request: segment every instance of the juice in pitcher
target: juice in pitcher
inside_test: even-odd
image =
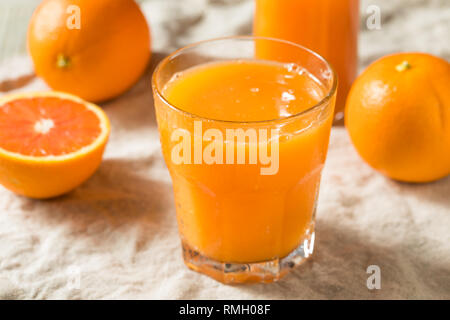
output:
[[[322,168],[326,158],[336,92],[336,78],[326,62],[312,52],[288,42],[243,37],[212,40],[182,49],[163,61],[155,72],[153,81],[157,117],[163,152],[173,183],[179,229],[186,265],[223,282],[274,281],[300,263],[312,253],[314,234],[314,218]],[[266,41],[298,49],[297,62],[263,59],[256,48]]]
[[[339,87],[337,99],[336,112],[338,119],[342,117],[347,95],[357,74],[358,53],[357,49],[359,24],[359,0],[256,0],[256,8],[254,22],[254,35],[277,38],[292,41],[308,48],[320,54],[330,62],[337,72],[339,80]]]

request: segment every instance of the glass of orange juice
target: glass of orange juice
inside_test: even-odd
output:
[[[232,37],[202,42],[180,49],[163,60],[154,72],[153,85],[157,118],[164,157],[172,178],[179,230],[185,263],[191,268],[225,283],[258,282],[271,282],[277,280],[312,254],[314,242],[314,219],[322,168],[326,158],[336,95],[337,79],[330,65],[321,57],[308,49],[286,41],[266,38]],[[268,49],[289,50],[289,56],[275,55]]]
[[[297,43],[317,52],[326,58],[335,68],[339,78],[339,89],[336,107],[336,120],[342,119],[347,95],[357,74],[358,58],[359,0],[256,0],[256,6],[254,24],[254,35],[259,36],[279,38]]]

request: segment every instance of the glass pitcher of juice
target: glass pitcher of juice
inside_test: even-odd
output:
[[[336,70],[339,80],[339,87],[335,112],[337,120],[342,118],[346,97],[357,74],[357,52],[359,21],[359,0],[256,0],[256,7],[254,23],[254,32],[255,36],[273,37],[291,41],[311,49],[326,58]]]
[[[285,40],[245,37],[236,37],[206,41],[180,49],[162,61],[152,77],[157,118],[163,154],[172,178],[177,216],[185,263],[191,268],[226,283],[257,282],[269,282],[277,280],[311,255],[313,250],[315,213],[322,169],[326,158],[335,102],[337,82],[335,74],[326,61],[310,50]],[[266,48],[291,52],[288,57],[273,54]]]

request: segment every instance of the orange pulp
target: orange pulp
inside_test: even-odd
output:
[[[93,143],[101,133],[100,120],[96,114],[80,103],[55,97],[42,96],[42,97],[25,98],[11,101],[0,107],[0,148],[5,150],[23,155],[36,157],[59,156],[75,152]]]

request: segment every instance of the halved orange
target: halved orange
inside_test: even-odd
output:
[[[40,92],[17,94],[0,97],[0,184],[14,192],[28,197],[40,199],[55,197],[71,191],[89,178],[99,168],[110,131],[110,126],[108,118],[102,109],[75,96],[58,92]]]

